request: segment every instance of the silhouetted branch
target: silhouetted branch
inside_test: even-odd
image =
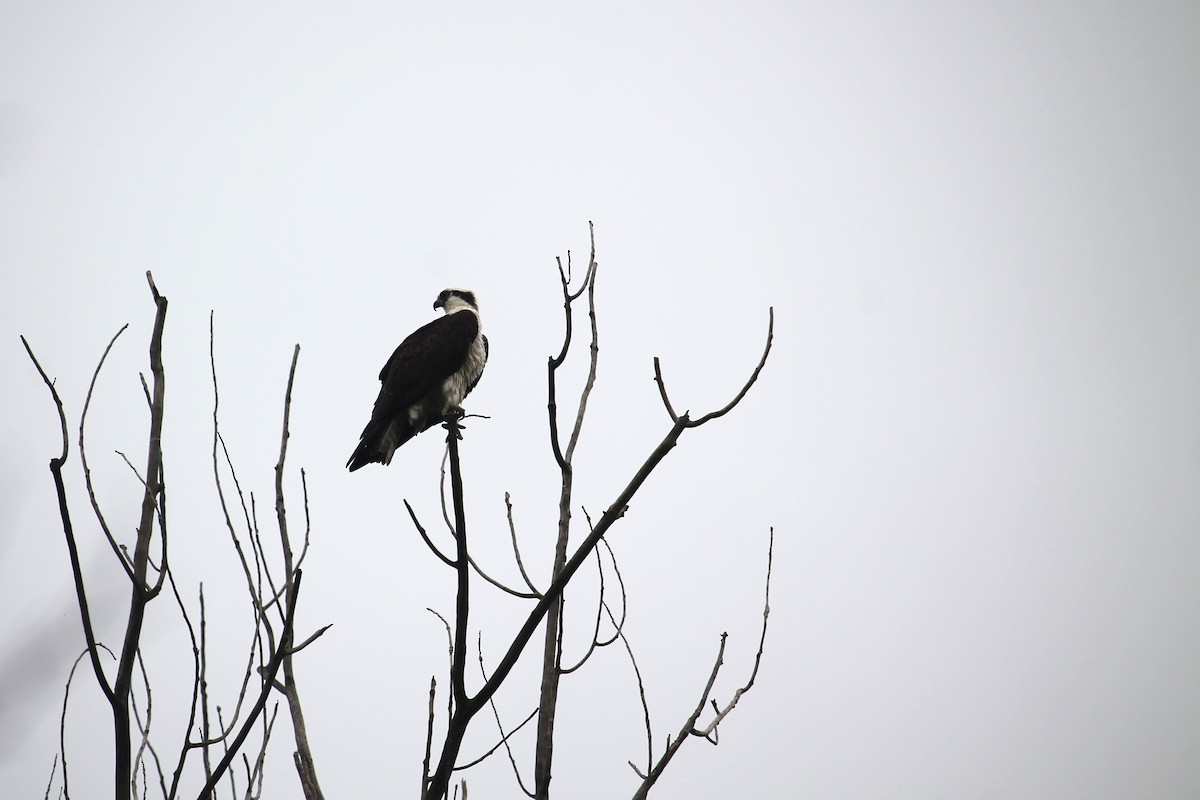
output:
[[[55,485],[60,516],[68,549],[78,606],[80,611],[87,649],[96,679],[106,698],[111,703],[115,697],[99,660],[99,653],[90,614],[77,544],[70,516],[62,470],[68,456],[68,439],[66,415],[54,383],[42,368],[25,338],[20,336],[27,353],[51,394],[57,410],[60,423],[62,446],[61,454],[51,460],[49,465]],[[64,782],[65,786],[66,763],[64,759]]]
[[[724,415],[734,408],[744,397],[751,387],[756,381],[767,360],[773,341],[774,310],[772,306],[769,311],[769,324],[766,342],[761,358],[750,377],[732,401],[722,408],[705,415],[689,423],[689,427],[697,427],[711,420]],[[654,357],[653,361],[654,365],[655,381],[658,387],[662,401],[672,421],[677,421],[679,417],[674,410],[670,402],[662,375],[658,357]]]
[[[307,486],[306,470],[302,467],[300,471],[305,523],[305,530],[304,539],[300,555],[296,560],[294,566],[296,568],[301,568],[309,550],[311,529],[311,519],[309,507],[309,498]]]
[[[446,502],[446,463],[450,456],[448,448],[443,455],[439,485],[441,508],[444,522],[452,536],[457,536],[455,522],[451,521],[449,509]],[[535,596],[512,588],[492,577],[481,569],[468,552],[466,558],[468,563],[485,581],[504,592],[515,597],[528,599]],[[427,544],[445,561],[453,566],[457,566],[456,562],[448,559],[437,550],[429,539],[421,532]],[[455,418],[460,423],[464,417],[460,415]],[[461,434],[455,435],[461,440]]]
[[[316,631],[308,637],[301,643],[291,648],[289,655],[294,655],[298,653],[314,642],[333,626],[331,624],[327,624]]]
[[[211,778],[208,762],[208,749],[211,745],[225,741],[233,731],[247,693],[252,675],[256,648],[261,652],[263,632],[269,637],[271,649],[275,648],[273,632],[261,592],[261,562],[256,541],[257,523],[249,508],[226,443],[220,433],[219,422],[220,399],[215,359],[215,336],[213,318],[210,313],[210,365],[213,393],[213,436],[212,455],[213,473],[218,499],[229,536],[243,573],[253,618],[254,631],[230,727],[226,730],[223,720],[219,720],[220,735],[211,738],[207,708],[207,692],[203,692],[203,738],[189,746],[202,748],[205,760],[206,775]],[[250,538],[255,566],[253,570],[231,518],[220,473],[218,451],[223,455],[241,507],[243,520]],[[202,635],[201,669],[206,667]]]
[[[485,581],[504,592],[515,597],[526,599],[534,599],[539,596],[535,593],[527,593],[512,588],[492,577],[481,569],[472,556],[468,553],[467,560],[469,564]],[[452,567],[456,567],[456,562],[442,553],[431,540],[417,518],[408,501],[404,499],[405,506],[409,513],[414,525],[430,550],[444,563]],[[442,479],[440,483],[441,497],[441,505],[444,519],[453,534],[454,528],[449,519],[446,502],[445,487],[445,469],[443,460]],[[517,555],[519,569],[524,577],[523,565],[520,564],[519,551]]]
[[[444,616],[432,608],[425,609],[435,616],[442,622],[447,636],[448,650],[447,662],[448,668],[452,665],[454,660],[455,644],[454,633],[451,626]],[[447,694],[447,716],[452,717],[455,710],[455,699],[452,692]]]
[[[445,420],[447,455],[450,465],[452,498],[455,518],[453,527],[457,548],[455,563],[456,575],[456,609],[450,671],[452,710],[447,728],[446,738],[437,766],[426,787],[425,797],[439,799],[445,796],[449,788],[450,777],[469,722],[478,709],[474,703],[469,703],[465,685],[465,661],[469,608],[469,580],[470,572],[462,481],[458,447],[460,436],[457,416],[451,415]]]
[[[65,684],[62,707],[60,717],[59,744],[59,759],[62,765],[63,781],[62,791],[67,800],[70,798],[69,791],[68,766],[65,747],[66,727],[66,716],[71,685],[78,665],[85,655],[92,656],[94,651],[89,647],[75,659]],[[102,649],[115,659],[115,656],[110,649],[103,644],[99,644],[97,649]]]
[[[50,791],[54,783],[54,779],[57,769],[59,754],[55,753],[53,760],[51,773],[44,795],[44,800],[49,800]],[[62,790],[60,790],[60,797],[62,793]],[[84,654],[81,654],[80,660]]]
[[[751,675],[745,684],[736,690],[732,699],[723,709],[717,707],[715,700],[711,701],[717,716],[704,728],[697,728],[697,721],[707,705],[716,679],[722,665],[728,633],[722,633],[717,657],[698,703],[676,736],[669,741],[664,753],[648,772],[644,773],[634,767],[643,781],[634,795],[634,800],[643,800],[689,735],[701,737],[716,745],[715,733],[719,724],[735,707],[743,694],[752,688],[760,665],[764,647],[769,613],[769,593],[773,554],[773,527],[770,534],[764,596],[763,625]],[[649,739],[649,718],[647,714],[647,730]]]
[[[468,555],[468,563],[485,581],[509,595],[523,599],[536,599],[540,596],[535,593],[517,590],[510,587],[491,577],[480,568],[474,558]]]
[[[561,675],[573,673],[583,666],[590,658],[597,648],[601,646],[599,632],[605,604],[604,598],[605,588],[604,573],[601,560],[600,551],[597,547],[595,550],[597,570],[599,582],[598,597],[593,632],[586,650],[580,659],[570,667],[559,666],[558,670]]]
[[[137,795],[136,784],[136,776],[140,764],[143,775],[143,786],[148,787],[145,777],[145,770],[144,755],[147,750],[154,761],[160,788],[164,798],[167,791],[161,763],[157,753],[149,737],[150,733],[153,707],[150,682],[139,647],[137,655],[137,663],[146,696],[146,716],[144,724],[139,714],[135,694],[131,692],[131,707],[136,725],[140,734],[140,741],[138,750],[133,761],[133,771],[134,779],[133,794]]]
[[[163,461],[161,444],[165,399],[165,381],[162,354],[162,339],[168,300],[157,291],[151,273],[147,272],[146,276],[156,307],[156,312],[149,353],[153,384],[144,489],[132,560],[133,582],[129,614],[110,701],[114,720],[115,740],[115,780],[117,797],[127,797],[130,793],[133,762],[129,736],[132,676],[147,604],[156,596],[162,584],[160,579],[153,588],[146,583],[150,563],[150,547],[157,513],[163,538],[163,568],[166,568],[165,525],[159,502],[165,487],[163,480]]]
[[[509,529],[514,552],[514,556],[521,576],[532,593],[537,597],[541,597],[542,593],[534,586],[528,575],[522,560],[518,544],[513,517],[513,510],[510,495],[507,491],[505,494],[506,514]]]
[[[220,433],[218,418],[220,399],[215,361],[215,339],[213,318],[210,313],[210,363],[213,392],[213,437],[212,454],[213,474],[219,502],[226,526],[243,572],[252,608],[255,612],[255,627],[258,628],[258,619],[263,612],[258,594],[255,590],[255,580],[230,515],[220,474],[219,450],[223,454],[240,501],[245,524],[248,531],[253,531],[250,515],[227,447]]]
[[[599,646],[606,646],[616,640],[622,632],[627,615],[628,608],[627,595],[622,575],[614,553],[607,539],[601,539],[601,543],[605,546],[612,564],[614,574],[617,579],[621,597],[621,613],[619,621],[614,617],[605,600],[604,606],[614,627],[613,637],[605,641],[599,642]]]
[[[469,558],[461,470],[458,451],[459,432],[457,419],[452,415],[445,424],[448,431],[447,443],[451,467],[451,481],[455,520],[454,528],[457,546],[456,568],[457,576],[457,592],[454,651],[451,667],[451,689],[456,705],[464,703],[467,698],[465,679],[466,642],[469,608]]]
[[[296,747],[293,758],[306,800],[323,800],[323,795],[318,781],[294,673],[292,655],[305,647],[323,633],[323,628],[297,647],[288,647],[284,652],[282,664],[284,694],[287,698]],[[298,575],[299,567],[295,565],[287,524],[283,478],[290,430],[289,425],[293,386],[300,348],[298,344],[294,347],[285,394],[279,456],[275,469],[275,486],[276,512],[284,564],[284,585],[289,607],[296,589],[294,575]],[[265,751],[269,728],[264,736],[263,747]]]
[[[130,580],[134,578],[132,566],[127,556],[120,547],[108,526],[95,495],[90,469],[86,455],[84,431],[88,412],[96,383],[102,368],[115,342],[128,327],[127,322],[114,335],[105,348],[95,369],[85,397],[84,405],[80,416],[79,435],[78,441],[80,453],[80,459],[84,474],[86,490],[93,510],[107,541]],[[129,465],[145,486],[145,481],[130,464]]]
[[[520,788],[528,797],[533,797],[533,793],[526,788],[509,744],[509,739],[531,721],[537,713],[536,707],[513,731],[505,733],[494,697],[488,700],[501,737],[500,741],[478,758],[465,764],[455,767],[455,771],[460,771],[468,769],[484,761],[503,745]],[[481,634],[477,645],[478,661],[482,678],[486,681],[487,675],[483,660]]]
[[[416,529],[428,547],[442,562],[451,567],[455,566],[454,560],[443,554],[430,539],[425,529],[419,521],[409,502],[405,499],[403,502]]]
[[[198,704],[201,698],[202,677],[200,659],[200,649],[194,627],[178,589],[173,571],[169,576],[172,592],[188,632],[193,658],[193,687],[188,720],[184,730],[183,743],[180,748],[176,768],[173,772],[171,786],[163,792],[165,799],[172,800],[175,796],[189,749],[188,736],[195,722]],[[201,584],[200,595],[202,603],[202,586]]]
[[[590,255],[584,282],[573,295],[569,287],[569,273],[564,275],[560,259],[558,263],[566,322],[563,346],[559,356],[548,361],[548,407],[552,450],[560,470],[559,520],[550,580],[555,580],[564,568],[567,560],[573,490],[573,456],[580,437],[590,395],[595,383],[598,365],[598,328],[595,309],[596,266],[594,228],[589,221]],[[553,752],[553,740],[559,683],[561,678],[563,599],[561,590],[548,607],[543,645],[542,679],[539,694],[539,715],[535,748],[535,794],[538,800],[548,800]],[[573,303],[586,290],[591,335],[587,378],[580,394],[575,418],[565,451],[560,448],[557,412],[557,372],[564,362],[570,347],[572,335]],[[572,262],[568,251],[568,268]]]
[[[436,676],[431,676],[428,707],[427,731],[421,778],[421,787],[419,797],[425,798],[430,774],[429,770],[432,750],[433,731],[435,722],[436,682]]]
[[[631,645],[623,630],[618,629],[618,636],[624,645],[636,678],[639,699],[641,704],[646,735],[647,757],[647,773],[653,766],[653,735],[651,719],[645,689],[644,682]],[[629,764],[640,777],[645,779],[646,775],[630,760]]]
[[[773,529],[771,527],[768,554],[768,559],[765,583],[763,615],[763,621],[758,648],[751,673],[746,683],[736,691],[727,705],[722,709],[717,710],[716,716],[705,728],[693,731],[694,734],[707,738],[716,731],[718,725],[736,706],[741,697],[753,687],[760,666],[765,644],[765,639],[770,611],[769,596],[773,557]]]
[[[508,745],[509,740],[535,717],[537,713],[536,708],[517,726],[511,731],[505,733],[501,724],[493,699],[490,703],[495,714],[495,719],[502,736],[501,740],[477,759],[455,767],[454,771],[462,771],[475,766],[487,759],[503,745],[508,752],[510,761],[515,773],[517,768],[512,752]],[[523,792],[529,796],[534,796],[524,785],[518,773],[517,779]]]
[[[198,800],[205,800],[213,796],[213,790],[229,766],[248,734],[250,729],[264,709],[266,701],[272,689],[272,685],[290,646],[297,600],[299,595],[302,577],[302,571],[297,570],[292,593],[287,608],[284,626],[278,645],[264,672],[261,690],[258,697],[248,713],[248,717],[222,759],[213,770],[211,775],[198,796]]]
[[[557,409],[555,379],[556,370],[563,364],[570,347],[573,331],[572,303],[594,284],[596,264],[595,260],[594,229],[589,221],[592,245],[588,268],[583,282],[574,294],[569,290],[571,256],[569,250],[567,255],[568,271],[564,272],[560,258],[557,263],[562,288],[565,325],[563,345],[558,356],[550,358],[548,362],[548,411],[552,451],[561,470],[567,467],[566,458],[560,447],[557,419]],[[590,378],[594,383],[594,373]],[[593,342],[593,354],[596,349]],[[582,403],[586,405],[586,397]],[[594,313],[592,317],[594,323]]]
[[[76,595],[80,608],[94,671],[112,712],[114,725],[114,788],[117,799],[128,797],[132,787],[132,753],[130,741],[130,697],[133,669],[147,603],[161,590],[163,574],[153,587],[145,582],[151,563],[149,551],[157,513],[164,544],[161,569],[166,570],[166,538],[165,507],[160,504],[164,489],[163,480],[161,440],[164,400],[164,374],[162,358],[162,338],[168,301],[158,293],[149,271],[146,275],[156,306],[156,314],[150,342],[149,355],[154,383],[150,406],[150,426],[147,448],[147,463],[140,516],[132,560],[126,565],[127,555],[121,552],[110,532],[105,533],[125,569],[132,571],[132,592],[124,639],[117,661],[116,674],[111,686],[101,668],[89,614],[74,533],[71,525],[61,470],[67,458],[67,438],[65,413],[53,383],[44,372],[22,336],[26,350],[50,390],[59,413],[63,444],[62,456],[51,460],[50,467],[54,478],[75,581]],[[104,519],[96,503],[97,518]],[[99,364],[93,376],[93,385],[100,368]]]
[[[247,773],[247,787],[246,796],[248,800],[259,800],[261,796],[264,777],[264,766],[267,750],[278,712],[279,707],[276,703],[268,720],[265,714],[260,717],[263,728],[261,741],[254,765],[250,765],[248,759],[244,753],[242,755],[243,763]],[[297,765],[298,771],[301,766]],[[294,758],[298,755],[294,753]]]
[[[458,551],[454,560],[440,553],[417,524],[426,542],[443,561],[456,567],[457,583],[456,623],[450,631],[451,687],[446,736],[437,764],[431,768],[436,683],[431,683],[423,789],[423,798],[440,800],[449,795],[451,773],[479,762],[456,763],[468,725],[485,704],[492,704],[502,741],[484,755],[484,759],[504,745],[522,791],[527,792],[507,741],[515,731],[505,733],[493,700],[541,624],[546,623],[532,797],[541,800],[548,797],[553,745],[554,716],[560,676],[579,667],[599,648],[622,639],[637,677],[647,732],[647,771],[640,773],[649,787],[670,758],[653,763],[653,736],[641,673],[623,628],[627,612],[627,595],[615,556],[605,541],[621,591],[621,609],[619,618],[608,602],[603,560],[597,548],[612,525],[626,514],[630,501],[686,430],[726,414],[740,402],[757,379],[769,353],[773,337],[773,310],[764,352],[750,378],[729,404],[694,421],[688,413],[677,414],[671,405],[656,358],[654,373],[673,425],[594,526],[589,516],[590,531],[571,553],[568,548],[573,490],[573,457],[597,372],[598,336],[595,309],[595,234],[586,276],[579,287],[571,289],[571,255],[557,261],[565,319],[562,349],[547,361],[548,398],[547,403],[551,450],[561,474],[558,533],[550,583],[543,593],[535,587],[526,570],[518,546],[510,495],[505,496],[507,519],[518,571],[537,601],[490,676],[485,672],[482,653],[478,655],[484,684],[473,696],[467,693],[462,669],[465,661],[470,569],[508,593],[527,596],[499,583],[480,570],[468,552],[462,503],[461,468],[459,460],[457,420],[448,421],[447,451],[442,468],[441,508],[444,522],[456,540]],[[563,591],[594,550],[601,584],[591,640],[578,665],[562,668]],[[587,294],[592,337],[589,367],[570,435],[563,442],[558,426],[557,371],[565,362],[573,337],[573,302]],[[684,735],[690,732],[709,697],[723,653],[725,641],[696,716],[690,719]],[[613,627],[613,634],[601,637],[601,624],[606,614]],[[445,489],[447,460],[452,484],[449,494]],[[680,746],[669,739],[667,745],[671,754]],[[453,499],[453,514],[446,497]]]
[[[668,744],[666,751],[644,778],[643,782],[633,796],[635,800],[643,800],[693,729],[696,721],[704,709],[722,663],[728,633],[721,633],[719,652],[698,704],[678,733]]]

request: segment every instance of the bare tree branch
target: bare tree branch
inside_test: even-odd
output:
[[[642,708],[646,737],[647,759],[647,772],[652,768],[653,760],[653,735],[651,719],[646,695],[644,682],[631,645],[623,630],[618,627],[618,635],[625,648],[635,675],[640,703]],[[640,777],[645,779],[646,775],[630,760],[629,764]]]
[[[769,593],[773,554],[773,527],[770,534],[764,596],[763,625],[752,671],[746,683],[736,690],[730,702],[723,708],[718,708],[715,700],[711,701],[716,714],[713,720],[702,728],[697,727],[697,721],[707,705],[717,676],[722,665],[728,633],[722,633],[718,654],[700,699],[695,708],[676,736],[669,741],[665,751],[658,761],[644,774],[634,768],[644,780],[634,795],[634,800],[643,800],[679,749],[689,736],[703,737],[715,745],[717,727],[734,708],[742,696],[753,687],[763,654],[769,611]],[[647,715],[647,729],[649,732],[649,719]]]
[[[510,495],[507,491],[505,495],[506,515],[516,562],[522,578],[531,592],[536,596],[540,598],[542,594],[534,585],[530,579],[523,563],[519,549],[513,514],[513,508]]]
[[[446,739],[438,764],[426,787],[426,798],[441,798],[448,792],[450,777],[469,722],[478,709],[473,703],[469,703],[465,685],[465,660],[469,607],[469,568],[464,502],[458,449],[459,433],[458,418],[452,414],[445,421],[447,449],[450,464],[452,495],[455,517],[454,524],[457,552],[455,562],[457,582],[456,589],[456,609],[450,674],[453,709],[448,724]]]
[[[601,560],[600,551],[597,547],[595,550],[597,570],[599,581],[599,588],[597,594],[597,605],[593,630],[589,643],[582,657],[571,667],[565,667],[559,666],[558,671],[562,675],[573,673],[582,667],[600,645],[599,631],[605,605],[604,597],[605,589],[604,573]]]
[[[262,607],[255,589],[255,581],[245,554],[230,515],[220,475],[219,449],[223,454],[241,504],[244,519],[247,530],[253,530],[241,487],[228,450],[220,433],[218,418],[220,399],[215,361],[215,339],[213,317],[210,313],[210,363],[213,392],[213,434],[212,457],[214,480],[226,527],[242,568],[252,608],[255,613],[255,624],[257,629],[257,619],[262,613]]]
[[[136,699],[136,694],[131,692],[131,706],[135,722],[140,734],[140,741],[138,750],[134,758],[134,775],[136,776],[139,764],[143,775],[143,796],[148,786],[144,758],[145,752],[149,752],[154,761],[160,789],[165,798],[167,790],[160,759],[150,739],[150,733],[153,707],[150,683],[140,648],[137,654],[137,663],[146,697],[146,717],[144,724],[139,714]],[[133,790],[136,796],[136,781]]]
[[[485,581],[509,595],[523,599],[537,599],[539,595],[532,592],[524,592],[510,587],[491,577],[481,569],[472,557],[468,555],[468,563]]]
[[[409,502],[405,499],[403,501],[413,523],[417,530],[428,547],[442,562],[451,567],[455,566],[454,560],[443,554],[436,546],[428,536],[426,531],[419,521]]]
[[[537,713],[536,708],[515,728],[511,732],[505,733],[494,697],[488,700],[501,738],[499,742],[478,758],[465,764],[455,767],[455,771],[462,771],[470,768],[480,763],[488,758],[502,746],[504,747],[518,784],[522,792],[529,797],[533,797],[533,793],[526,787],[522,778],[510,745],[508,740],[535,717]],[[484,665],[481,638],[480,634],[477,646],[478,660],[481,676],[485,682],[488,676]]]
[[[131,581],[134,577],[132,567],[127,556],[119,546],[106,521],[96,498],[86,455],[84,431],[87,416],[96,383],[102,368],[117,339],[129,327],[127,322],[114,335],[105,348],[91,379],[80,418],[78,443],[87,493],[96,517],[111,548]],[[139,476],[139,480],[145,481]]]
[[[51,773],[44,795],[44,800],[49,800],[50,791],[54,783],[54,778],[57,771],[59,754],[55,753],[53,760]],[[86,654],[85,652],[77,658],[77,662]]]
[[[130,739],[130,697],[133,669],[147,603],[156,596],[162,585],[162,574],[153,587],[146,582],[150,561],[150,548],[156,514],[159,519],[164,547],[162,569],[166,569],[166,530],[162,504],[163,480],[161,439],[164,402],[164,374],[162,358],[162,337],[168,300],[159,293],[148,271],[146,275],[156,307],[156,312],[149,353],[154,385],[151,402],[146,477],[132,561],[132,592],[124,640],[117,661],[116,674],[111,686],[100,667],[97,648],[89,616],[74,534],[70,522],[61,470],[67,457],[65,413],[54,386],[38,363],[27,343],[25,347],[51,392],[59,412],[63,441],[62,455],[51,463],[76,586],[76,595],[84,622],[85,634],[98,682],[109,703],[114,723],[114,791],[117,798],[128,797],[132,787],[132,753]],[[117,547],[115,551],[124,564],[125,555]],[[116,545],[109,534],[110,547]]]
[[[188,720],[184,730],[183,742],[180,748],[176,768],[172,775],[172,781],[169,789],[164,789],[163,796],[169,800],[173,800],[176,794],[189,748],[188,743],[188,736],[194,724],[201,695],[201,687],[202,679],[200,659],[200,652],[195,629],[179,591],[172,571],[169,577],[170,585],[182,618],[187,629],[192,650],[193,664],[193,687]]]
[[[750,377],[732,401],[722,408],[705,415],[689,423],[689,427],[697,427],[711,420],[724,415],[734,408],[745,396],[758,377],[767,360],[773,341],[774,310],[772,306],[769,311],[769,324],[766,342],[761,358]],[[654,363],[655,381],[659,389],[660,395],[666,409],[673,422],[680,418],[674,410],[670,402],[661,372],[659,359],[655,356]]]
[[[323,629],[298,647],[288,647],[284,652],[282,663],[284,692],[288,702],[296,746],[294,761],[306,800],[323,800],[323,794],[318,781],[293,668],[292,655],[307,645],[322,633]],[[284,582],[289,607],[294,605],[292,599],[296,589],[294,576],[298,571],[293,562],[294,558],[287,525],[283,479],[288,440],[290,436],[289,424],[293,386],[300,348],[298,344],[294,348],[288,376],[284,405],[279,457],[275,469],[276,511],[284,563]]]
[[[427,799],[444,797],[449,788],[449,776],[469,720],[493,695],[506,678],[542,619],[554,619],[551,608],[556,607],[566,585],[612,525],[626,513],[629,502],[651,473],[676,444],[683,431],[696,425],[686,413],[673,416],[673,426],[611,505],[606,510],[590,533],[556,574],[550,586],[531,612],[492,675],[476,695],[468,698],[458,679],[454,679],[456,701],[441,759],[426,792]],[[460,612],[456,627],[456,637],[465,637],[465,570],[466,554],[461,551],[458,562],[460,578]],[[756,378],[762,364],[762,360],[749,382],[729,406],[703,419],[708,420],[725,413],[739,401]],[[452,430],[450,456],[452,478],[456,473],[457,451],[456,438]],[[465,642],[460,638],[456,638],[455,664],[461,664]],[[548,645],[547,652],[554,655],[554,673],[558,672],[557,637],[555,633],[553,651]],[[548,781],[534,787],[541,798]],[[570,465],[560,458],[560,465],[567,464],[564,473],[569,479]],[[465,552],[465,538],[460,531],[459,545]],[[455,486],[456,504],[461,496],[461,486]],[[551,395],[551,421],[555,418],[552,390]],[[550,373],[553,377],[555,359],[551,359]],[[659,772],[651,771],[650,776],[656,780]],[[703,696],[706,703],[711,687]],[[540,719],[547,709],[540,708]],[[689,732],[694,722],[692,718],[688,727]],[[769,351],[771,330],[766,351]],[[565,513],[569,519],[569,506]]]
[[[58,457],[52,458],[49,465],[55,485],[60,514],[69,554],[77,601],[80,611],[87,648],[95,676],[102,691],[109,702],[113,702],[114,694],[99,660],[99,653],[90,614],[76,540],[70,516],[62,470],[68,456],[68,444],[67,423],[64,408],[54,383],[42,368],[25,338],[20,336],[27,353],[50,392],[59,416],[62,441],[62,451]],[[66,767],[64,760],[64,786]]]
[[[67,800],[70,798],[69,791],[68,768],[65,746],[66,728],[66,716],[71,685],[78,665],[85,655],[92,656],[94,651],[89,647],[77,657],[70,671],[64,689],[63,702],[60,717],[59,744],[59,760],[61,760],[63,777],[63,785],[62,790]],[[97,648],[102,649],[115,659],[115,655],[104,644],[99,644]]]
[[[598,329],[595,312],[595,286],[597,267],[595,252],[594,228],[589,221],[591,247],[588,266],[583,283],[574,295],[569,289],[569,275],[564,274],[559,260],[560,281],[564,302],[565,327],[563,347],[559,355],[548,362],[548,407],[552,449],[560,470],[559,522],[551,577],[554,581],[564,568],[567,560],[574,478],[573,457],[581,432],[589,397],[595,382],[598,364]],[[539,695],[539,714],[535,752],[535,794],[538,800],[548,800],[553,756],[553,742],[558,690],[561,677],[563,598],[561,590],[548,607],[543,645],[542,678]],[[565,452],[560,449],[557,414],[557,372],[564,362],[570,347],[572,333],[573,303],[586,289],[587,295],[591,337],[587,378],[580,396],[572,431]],[[568,252],[568,268],[571,262]]]
[[[319,638],[328,630],[332,627],[332,624],[327,624],[316,631],[299,644],[292,647],[288,655],[294,655],[298,653],[314,642]]]
[[[727,634],[722,632],[718,655],[702,694],[700,701],[679,732],[668,744],[666,751],[648,773],[634,795],[634,800],[644,800],[655,783],[680,747],[692,731],[697,720],[707,704],[708,699],[723,661]]]
[[[626,591],[622,575],[614,553],[607,539],[601,539],[601,543],[605,546],[610,558],[614,573],[617,579],[621,597],[621,614],[618,621],[614,616],[605,601],[604,606],[614,627],[612,638],[598,643],[601,646],[606,646],[616,640],[622,632],[628,612],[628,604]]]
[[[428,707],[428,714],[425,749],[421,777],[421,788],[418,797],[425,798],[430,774],[429,770],[432,750],[433,731],[435,720],[436,676],[431,676]]]
[[[129,733],[132,675],[147,604],[157,593],[157,587],[153,588],[147,584],[150,548],[156,514],[159,509],[159,497],[164,488],[161,445],[165,398],[165,385],[162,355],[162,339],[168,300],[158,292],[151,274],[147,271],[146,276],[156,307],[156,313],[149,351],[153,383],[150,426],[147,449],[146,484],[143,493],[140,519],[137,531],[132,562],[133,582],[129,614],[110,701],[114,718],[115,738],[115,784],[117,797],[127,797],[131,789],[132,755]]]
[[[213,791],[235,756],[248,734],[250,729],[264,709],[268,697],[272,689],[272,685],[290,646],[294,622],[294,618],[302,577],[302,571],[297,570],[293,588],[286,613],[284,628],[281,634],[279,643],[264,672],[261,690],[257,699],[249,712],[247,719],[229,747],[225,755],[215,768],[198,796],[198,800],[207,800],[213,796]]]
[[[454,634],[451,626],[444,616],[435,610],[427,607],[426,610],[438,618],[442,623],[446,632],[448,649],[447,652],[447,662],[448,668],[453,664],[455,648],[454,639]],[[447,693],[447,718],[453,717],[455,710],[455,699],[452,692]]]
[[[693,734],[707,738],[716,731],[718,725],[734,708],[742,696],[753,687],[761,662],[764,649],[770,610],[769,599],[770,583],[773,559],[773,541],[774,535],[772,526],[770,534],[764,596],[763,621],[758,648],[751,673],[746,683],[736,691],[727,705],[723,708],[718,710],[714,719],[702,729],[693,730]]]
[[[502,736],[501,740],[482,755],[474,760],[455,767],[453,771],[464,771],[481,763],[493,754],[502,746],[506,747],[514,772],[517,768],[514,758],[508,744],[509,740],[538,714],[536,708],[519,724],[511,731],[504,733],[493,698],[490,702],[493,710],[496,714],[496,722]],[[525,787],[518,773],[517,777],[523,792],[528,796],[533,797],[532,793]]]
[[[277,716],[279,707],[277,703],[273,708],[269,719],[265,714],[261,716],[263,731],[260,747],[253,767],[248,764],[248,760],[243,752],[243,761],[246,765],[248,776],[246,800],[257,800],[261,797],[264,777],[264,766],[266,754]],[[297,768],[301,769],[298,759],[298,753],[293,753]]]
[[[591,250],[587,275],[584,282],[588,295],[588,310],[591,334],[589,366],[588,373],[584,386],[580,393],[578,408],[574,424],[567,448],[563,456],[564,460],[570,464],[573,460],[573,454],[579,440],[589,398],[596,381],[598,362],[598,330],[594,296],[597,265],[595,258],[595,245],[594,230],[590,221],[589,228],[591,243]]]

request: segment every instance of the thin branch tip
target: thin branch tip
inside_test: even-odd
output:
[[[156,285],[150,270],[147,270],[145,274],[153,297],[156,303],[160,302],[163,299]]]

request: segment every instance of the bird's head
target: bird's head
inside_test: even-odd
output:
[[[440,293],[433,305],[434,309],[443,308],[446,314],[451,314],[461,310],[469,309],[478,313],[478,307],[474,292],[466,289],[454,288],[447,288]]]

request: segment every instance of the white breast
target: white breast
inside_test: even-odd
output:
[[[446,405],[446,409],[459,406],[472,387],[477,381],[484,368],[487,354],[483,342],[482,328],[474,340],[469,350],[467,359],[463,367],[443,382],[442,390]]]

